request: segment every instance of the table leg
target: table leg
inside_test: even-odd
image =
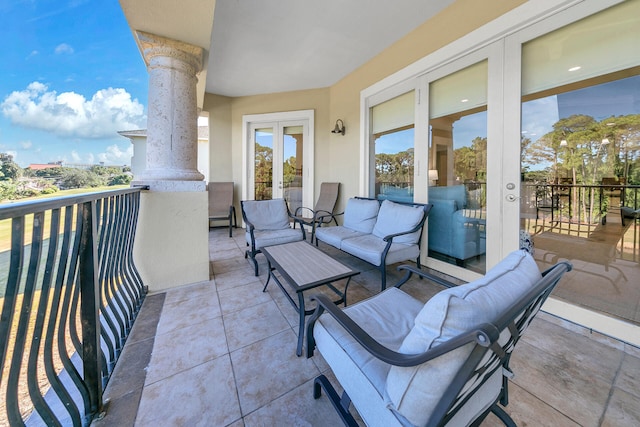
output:
[[[305,321],[305,317],[306,313],[305,308],[304,297],[303,292],[298,292],[298,297],[299,303],[298,307],[299,311],[299,324],[298,339],[296,355],[299,357],[302,353],[303,340]]]
[[[267,280],[264,287],[263,288],[263,292],[265,292],[269,283],[274,270],[272,268],[269,260],[267,260],[268,262],[268,270],[269,272]]]

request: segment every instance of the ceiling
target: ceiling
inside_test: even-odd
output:
[[[216,0],[206,76],[206,92],[232,97],[327,87],[336,83],[453,2],[455,0],[405,0],[399,1],[373,0]]]

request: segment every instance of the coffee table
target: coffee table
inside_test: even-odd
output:
[[[264,293],[272,277],[292,305],[299,312],[299,325],[297,349],[296,353],[299,357],[302,352],[305,316],[311,314],[314,310],[305,310],[304,292],[325,285],[339,297],[334,303],[347,305],[346,294],[351,278],[360,273],[344,265],[305,241],[265,247],[261,249],[269,264],[269,276],[263,289]],[[291,290],[295,291],[298,297],[297,304],[275,274],[276,270],[284,278]],[[343,292],[338,289],[331,283],[343,279],[348,279]]]

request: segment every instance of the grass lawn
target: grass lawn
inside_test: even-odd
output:
[[[119,186],[103,186],[99,187],[64,190],[51,194],[26,198],[14,201],[4,201],[0,203],[0,207],[5,204],[53,198],[74,195],[120,189],[129,187],[129,185],[123,185]],[[0,253],[10,249],[11,229],[11,219],[0,221]],[[27,215],[25,218],[25,239],[24,244],[27,245],[31,243],[31,232],[33,225],[33,215]],[[44,232],[44,239],[49,238],[51,214],[48,211],[45,215]]]

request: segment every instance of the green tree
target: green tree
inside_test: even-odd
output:
[[[58,180],[58,184],[60,188],[67,189],[75,188],[96,187],[104,184],[104,181],[96,174],[88,170],[69,168],[64,168],[64,171],[62,175]]]
[[[22,174],[22,168],[16,163],[12,160],[11,156],[8,156],[8,159],[4,159],[0,167],[0,171],[3,175],[2,179],[8,179],[15,180],[19,178]]]
[[[115,175],[110,178],[108,182],[109,187],[110,186],[121,185],[128,185],[132,181],[132,177],[130,174],[124,173],[120,173],[122,174]]]

